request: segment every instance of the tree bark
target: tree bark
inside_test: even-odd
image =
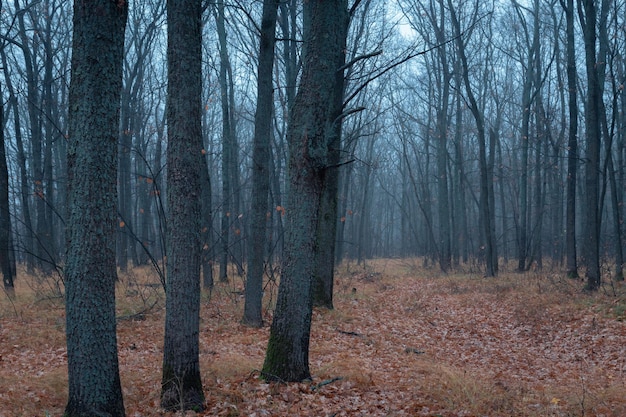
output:
[[[278,0],[265,0],[263,6],[260,46],[258,65],[257,107],[255,117],[255,125],[252,164],[252,185],[251,208],[248,269],[245,291],[245,299],[243,323],[253,327],[259,327],[263,326],[262,311],[263,282],[267,234],[267,224],[270,217],[268,204],[269,184],[269,166],[272,120],[273,98],[273,84],[272,80],[274,59],[275,33],[277,16]]]
[[[126,1],[94,0],[74,2],[74,27],[70,97],[68,162],[69,194],[68,199],[69,215],[67,226],[68,249],[65,270],[66,300],[66,324],[69,394],[64,416],[125,416],[118,368],[115,305],[116,262],[115,255],[117,141],[120,95],[122,84],[122,63],[124,36],[128,5]]]
[[[317,231],[317,250],[315,254],[313,280],[313,305],[333,309],[335,255],[338,220],[338,204],[340,165],[342,152],[342,132],[344,101],[345,79],[344,71],[338,68],[343,68],[346,60],[346,53],[335,54],[336,61],[333,63],[337,69],[334,75],[331,100],[328,104],[330,105],[328,124],[327,138],[328,166],[322,173],[322,191],[320,209],[320,216]],[[338,47],[345,51],[347,47],[347,36],[349,21],[349,15],[344,19],[338,21],[337,33]]]
[[[168,71],[168,96],[167,201],[168,205],[166,311],[161,400],[161,406],[167,410],[203,410],[204,402],[199,362],[200,268],[201,260],[201,213],[203,144],[201,125],[202,58],[201,53],[202,38],[201,31],[201,0],[167,0],[168,45],[167,49]]]
[[[598,289],[601,281],[600,268],[600,232],[601,214],[599,210],[599,181],[601,136],[600,113],[601,88],[598,73],[598,65],[604,65],[604,62],[598,63],[596,52],[596,27],[597,14],[594,0],[579,0],[579,14],[583,30],[585,50],[585,58],[588,88],[585,110],[586,141],[587,145],[585,167],[585,213],[583,250],[586,269],[587,290],[593,291]]]
[[[565,9],[566,23],[566,40],[568,101],[569,116],[567,158],[566,206],[566,233],[565,237],[566,243],[566,271],[568,277],[573,278],[578,278],[576,234],[576,187],[577,177],[578,143],[577,137],[578,131],[577,76],[574,28],[574,0],[568,0],[566,5],[563,1],[561,6]]]
[[[289,161],[289,191],[286,212],[286,231],[281,280],[262,374],[267,378],[288,381],[301,381],[310,377],[309,362],[309,345],[312,310],[312,282],[313,266],[317,242],[315,237],[319,219],[324,170],[328,169],[328,139],[332,126],[328,120],[333,120],[332,106],[335,84],[334,80],[338,70],[336,63],[341,62],[343,53],[340,27],[346,24],[348,17],[346,0],[323,1],[316,0],[304,2],[303,26],[304,30],[303,71],[290,122],[287,137],[290,150]]]
[[[9,182],[6,150],[4,132],[4,107],[2,102],[0,102],[0,268],[3,275],[3,285],[5,290],[10,294],[14,291],[14,280],[11,262],[12,241],[11,240],[11,221],[9,199]],[[0,96],[2,96],[1,91],[1,84],[0,87]]]

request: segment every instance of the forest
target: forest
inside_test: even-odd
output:
[[[155,409],[234,415],[287,415],[296,409],[242,408],[255,380],[287,403],[322,389],[348,395],[357,386],[368,392],[375,384],[375,371],[358,374],[336,358],[346,377],[314,364],[316,319],[336,329],[326,339],[349,338],[384,351],[370,331],[345,327],[371,314],[395,320],[402,309],[413,320],[439,323],[424,313],[436,308],[418,290],[412,300],[403,296],[421,288],[455,313],[472,293],[490,305],[499,295],[511,301],[507,314],[498,308],[491,313],[529,319],[531,337],[547,328],[546,317],[603,333],[606,365],[610,382],[579,369],[573,384],[587,379],[603,387],[604,402],[586,385],[568,400],[562,391],[527,400],[526,391],[535,385],[507,385],[500,404],[467,405],[451,404],[431,391],[423,407],[398,408],[399,392],[388,408],[365,411],[332,401],[333,407],[308,409],[314,415],[619,415],[624,408],[612,391],[624,386],[624,344],[623,222],[626,181],[626,1],[620,0],[309,0],[142,0],[1,0],[0,5],[0,123],[0,264],[5,298],[0,312],[2,340],[13,340],[18,318],[40,330],[36,317],[26,313],[32,307],[48,325],[62,329],[49,340],[66,365],[64,396],[66,416],[125,415],[125,350],[153,341],[163,362],[150,383],[159,382]],[[243,370],[206,372],[206,358],[206,326],[217,317],[225,339],[240,331],[262,347],[261,362]],[[400,343],[410,362],[456,355]],[[129,343],[127,326],[145,321],[161,330]],[[207,384],[228,392],[224,380],[240,388],[221,410]],[[22,342],[1,342],[0,362],[14,356]],[[380,294],[404,300],[393,314],[382,308]],[[429,378],[442,369],[413,364]],[[449,369],[447,387],[461,374]],[[344,340],[334,354],[352,351]],[[489,327],[489,331],[504,336],[510,329]],[[471,309],[473,324],[485,312]],[[483,384],[495,376],[477,371]],[[551,388],[561,384],[550,370]],[[0,374],[1,390],[11,382]],[[523,343],[546,343],[529,337]],[[31,414],[13,408],[12,415]]]

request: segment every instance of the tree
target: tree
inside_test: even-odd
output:
[[[4,131],[4,107],[2,102],[0,102],[0,268],[3,275],[3,285],[5,290],[10,293],[14,290],[14,285],[13,272],[11,264],[11,225],[9,205],[9,182]]]
[[[262,327],[262,286],[263,282],[268,216],[269,171],[270,145],[272,122],[273,96],[273,85],[272,81],[274,57],[275,34],[278,4],[278,0],[264,0],[263,9],[258,67],[257,107],[255,117],[255,127],[252,163],[252,188],[250,229],[248,271],[245,292],[245,300],[243,322],[248,325],[255,327]]]
[[[601,214],[599,210],[599,204],[600,186],[599,182],[600,164],[601,129],[601,87],[598,73],[605,63],[602,57],[598,58],[596,54],[597,42],[596,30],[597,26],[597,14],[596,5],[593,0],[578,0],[579,15],[583,29],[585,52],[585,64],[587,79],[587,102],[585,108],[585,132],[586,142],[585,179],[585,215],[583,249],[587,283],[586,288],[592,291],[598,289],[601,281],[600,270],[600,232]]]
[[[561,5],[565,9],[566,23],[566,54],[567,58],[566,71],[567,75],[569,123],[568,136],[566,210],[566,265],[567,275],[571,278],[577,278],[578,274],[576,240],[576,187],[577,177],[578,143],[577,137],[578,131],[577,76],[575,48],[574,25],[574,0],[567,0],[567,3],[561,0]]]
[[[332,95],[328,103],[329,111],[327,123],[329,127],[326,133],[326,139],[328,156],[327,167],[322,172],[322,191],[320,205],[320,215],[316,235],[316,247],[314,263],[312,295],[314,305],[332,309],[333,305],[334,271],[338,213],[338,203],[339,181],[342,150],[342,128],[344,104],[344,92],[345,78],[344,74],[346,53],[335,55],[335,65],[337,69],[332,80]],[[360,2],[357,1],[343,21],[338,21],[337,39],[342,43],[336,46],[346,51],[347,34],[350,18]]]
[[[31,274],[34,270],[34,237],[32,232],[32,226],[29,197],[30,196],[26,156],[22,137],[21,120],[19,110],[18,101],[9,71],[9,66],[7,60],[6,48],[2,48],[0,52],[2,60],[2,65],[6,82],[6,87],[9,97],[8,103],[13,115],[13,123],[15,139],[15,144],[17,151],[17,162],[19,170],[20,186],[20,190],[21,216],[18,216],[19,220],[27,231],[24,237],[22,237],[22,249],[25,253],[25,262],[27,270]]]
[[[347,25],[348,13],[346,0],[320,1],[320,0],[304,2],[303,17],[303,70],[287,133],[289,148],[289,182],[288,203],[286,209],[286,231],[281,280],[262,374],[267,378],[288,381],[301,381],[310,377],[309,362],[309,345],[312,310],[312,282],[313,266],[317,242],[315,237],[319,219],[324,170],[328,169],[328,145],[329,129],[333,129],[332,107],[336,77],[345,52],[341,47],[344,43],[341,28]]]
[[[485,275],[491,277],[497,275],[498,265],[498,261],[495,248],[495,225],[494,214],[490,204],[490,190],[493,189],[493,184],[489,182],[489,172],[487,160],[484,114],[480,108],[472,88],[469,75],[469,68],[467,60],[466,44],[463,38],[459,19],[451,0],[448,0],[449,7],[456,40],[456,43],[462,70],[462,77],[470,109],[476,123],[479,151],[480,191],[480,199],[479,206],[482,232],[484,237],[486,270]],[[474,17],[479,7],[477,2],[473,12]]]
[[[202,0],[167,0],[167,19],[168,103],[167,110],[168,132],[167,165],[167,191],[168,219],[166,236],[167,250],[166,314],[161,401],[161,406],[167,410],[203,410],[204,399],[199,364],[200,268],[201,260],[201,182],[204,156],[201,126],[201,96],[202,86],[201,49],[202,41],[201,26]]]
[[[228,265],[229,257],[235,259],[240,273],[241,258],[240,241],[234,239],[241,234],[239,222],[240,198],[238,151],[234,110],[234,84],[231,64],[228,52],[227,41],[225,9],[224,1],[220,0],[217,4],[215,14],[219,43],[220,62],[219,71],[219,78],[222,114],[222,210],[220,240],[221,245],[220,249],[219,280],[223,282],[228,282]],[[231,228],[235,232],[231,237]]]
[[[70,107],[68,161],[68,211],[67,234],[68,246],[65,270],[66,300],[66,326],[69,387],[69,397],[65,412],[66,416],[125,416],[118,366],[115,307],[116,262],[115,255],[117,138],[120,96],[122,85],[122,62],[128,5],[125,0],[76,0],[74,4],[74,27],[71,78],[69,97]]]

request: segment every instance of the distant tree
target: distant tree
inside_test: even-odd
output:
[[[11,224],[9,200],[9,181],[4,132],[4,109],[3,102],[0,100],[0,268],[2,272],[4,289],[9,293],[14,290],[14,284],[13,269],[11,263]],[[0,97],[2,97],[1,90],[0,84]],[[0,9],[2,4],[0,0]]]
[[[202,255],[201,266],[203,287],[210,290],[214,287],[213,266],[214,261],[213,257],[214,251],[213,244],[213,240],[212,185],[206,155],[203,155],[202,159],[201,174],[201,183],[202,195],[201,199],[202,205],[201,211],[202,215],[201,234],[201,239]]]
[[[566,195],[566,263],[567,275],[571,278],[578,278],[576,238],[576,193],[578,150],[578,127],[577,78],[574,22],[574,0],[561,0],[561,4],[565,11],[566,23],[566,64],[569,118],[568,123],[568,141]]]
[[[583,251],[584,261],[586,268],[587,289],[592,291],[598,289],[601,281],[600,270],[600,232],[601,214],[599,210],[600,180],[601,117],[600,112],[602,99],[601,94],[602,90],[598,73],[600,69],[599,66],[604,67],[605,63],[603,59],[598,60],[597,52],[597,13],[596,2],[592,0],[578,0],[579,16],[583,30],[583,34],[585,50],[585,64],[587,79],[587,102],[585,108],[585,128],[586,146],[585,173],[585,213]]]
[[[34,273],[34,237],[32,231],[32,224],[30,210],[30,194],[25,149],[21,126],[21,119],[18,100],[9,70],[9,66],[7,58],[6,48],[1,48],[0,53],[8,97],[8,104],[13,116],[13,128],[17,158],[17,165],[19,172],[19,180],[20,186],[19,197],[21,208],[21,213],[18,217],[24,228],[27,232],[21,238],[21,244],[27,271],[30,273]]]
[[[76,0],[74,4],[74,27],[71,68],[68,163],[68,209],[67,234],[68,246],[65,270],[66,302],[66,324],[69,396],[64,416],[125,416],[118,366],[115,307],[116,264],[115,260],[117,142],[122,74],[122,62],[128,3],[124,0]]]
[[[168,132],[167,163],[167,197],[168,215],[166,244],[167,260],[166,308],[161,405],[165,410],[203,410],[204,402],[199,362],[199,328],[201,247],[202,169],[206,168],[202,161],[204,156],[201,126],[202,92],[201,28],[202,0],[167,0],[167,21],[168,101],[167,110]]]
[[[228,267],[229,259],[233,259],[237,262],[238,272],[242,273],[241,266],[242,259],[241,240],[237,237],[241,235],[240,215],[240,189],[237,134],[236,133],[234,93],[234,83],[231,62],[228,50],[225,9],[224,1],[219,0],[214,10],[219,43],[220,64],[219,69],[219,79],[222,115],[222,211],[220,237],[220,248],[219,281],[228,282]]]
[[[245,290],[245,300],[243,322],[248,325],[256,327],[262,326],[262,288],[264,272],[265,252],[267,239],[269,178],[269,171],[273,100],[273,84],[272,80],[273,72],[276,20],[279,1],[275,0],[265,0],[263,5],[257,84],[257,105],[255,117],[255,126],[252,163],[252,183],[251,216],[250,226],[248,271]]]
[[[468,105],[476,123],[478,142],[478,148],[480,179],[480,187],[479,206],[481,225],[484,241],[484,246],[486,269],[485,274],[488,278],[497,275],[498,265],[495,230],[495,216],[490,201],[490,192],[493,188],[493,183],[489,181],[490,171],[487,159],[485,124],[483,111],[479,106],[470,79],[466,48],[466,44],[458,17],[452,0],[447,1],[450,11],[462,73],[462,78],[467,96]],[[475,19],[480,2],[474,4],[472,12]]]
[[[334,98],[335,78],[340,68],[337,64],[343,59],[342,28],[348,23],[347,0],[322,1],[316,0],[304,2],[303,27],[303,70],[287,133],[289,148],[289,182],[288,203],[286,209],[286,231],[281,280],[262,374],[267,378],[288,381],[301,381],[310,377],[309,362],[309,345],[312,310],[312,278],[316,247],[316,234],[320,213],[320,202],[323,184],[323,174],[328,168],[328,138],[330,133]]]

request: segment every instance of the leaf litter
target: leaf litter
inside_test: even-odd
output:
[[[244,302],[238,295],[242,283],[219,284],[210,295],[203,294],[199,353],[207,406],[201,414],[187,411],[184,415],[223,416],[569,416],[573,415],[626,416],[626,330],[622,316],[611,313],[626,304],[623,286],[612,287],[615,293],[583,294],[582,283],[541,273],[505,274],[493,280],[465,273],[445,275],[415,266],[417,260],[379,260],[363,266],[347,265],[338,269],[334,310],[314,310],[310,351],[311,381],[286,384],[264,382],[260,374],[270,326],[255,330],[239,324]],[[40,303],[25,283],[30,277],[22,277],[14,305],[3,299],[0,308],[0,417],[62,415],[67,395],[67,377],[62,304]],[[183,415],[163,412],[159,405],[164,310],[161,302],[138,300],[127,292],[118,291],[119,316],[136,307],[133,303],[148,303],[153,307],[138,320],[122,320],[118,324],[120,370],[127,416],[139,417]],[[266,325],[271,321],[271,309],[265,309]]]

